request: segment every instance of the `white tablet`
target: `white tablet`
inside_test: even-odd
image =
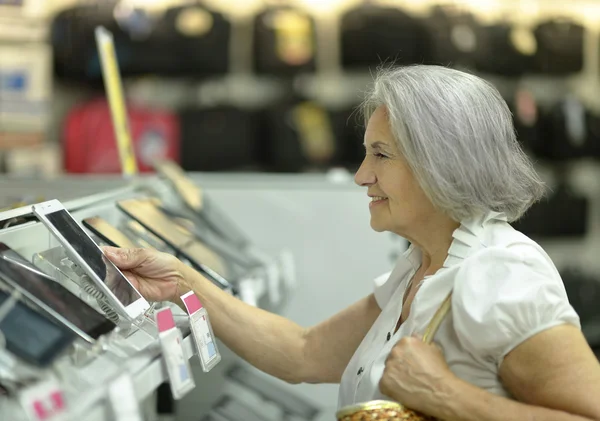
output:
[[[113,263],[105,257],[101,249],[92,239],[83,228],[70,214],[58,200],[53,200],[32,206],[33,212],[58,240],[64,248],[67,254],[90,278],[105,295],[119,313],[126,315],[132,320],[141,315],[150,307],[148,303]]]

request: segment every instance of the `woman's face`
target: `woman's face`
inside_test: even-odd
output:
[[[364,139],[366,151],[366,155],[355,176],[355,181],[358,185],[367,187],[367,193],[371,198],[369,205],[371,217],[371,227],[378,232],[391,231],[404,237],[411,238],[407,234],[412,226],[426,220],[434,211],[433,206],[416,181],[408,165],[399,151],[387,120],[387,113],[385,107],[379,107],[372,115],[367,126]]]

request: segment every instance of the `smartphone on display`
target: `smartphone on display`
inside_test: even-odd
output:
[[[112,331],[117,326],[60,284],[36,269],[22,256],[3,243],[0,243],[0,277],[11,287],[21,292],[24,297],[32,302],[58,321],[67,327],[88,343],[92,343],[101,336]]]
[[[124,230],[139,242],[142,247],[147,248],[153,248],[165,252],[173,250],[166,243],[140,225],[137,221],[130,220],[125,223]]]
[[[242,250],[224,239],[204,224],[200,223],[198,219],[194,220],[189,214],[165,205],[161,202],[155,206],[172,220],[188,229],[199,241],[203,242],[227,261],[237,264],[245,271],[251,270],[263,263],[244,250]]]
[[[118,229],[100,217],[90,217],[82,220],[82,224],[94,234],[109,245],[114,247],[125,248],[137,248],[141,247]]]
[[[219,209],[216,207],[208,197],[186,174],[181,167],[174,162],[167,160],[155,162],[154,166],[157,172],[170,181],[176,191],[188,208],[205,221],[213,231],[221,236],[237,247],[241,248],[245,248],[250,245],[250,241],[243,233],[239,227]]]
[[[67,254],[90,278],[119,312],[125,314],[132,320],[143,314],[150,306],[149,304],[115,265],[106,257],[98,246],[57,199],[32,206],[33,212],[58,240],[64,248]]]
[[[191,262],[195,268],[207,276],[218,285],[224,289],[228,289],[232,286],[224,277],[227,273],[224,261],[215,253],[202,244],[186,229],[170,220],[163,212],[158,209],[151,199],[130,199],[117,202],[117,207],[130,217],[138,222],[146,229],[172,247],[178,254]]]
[[[40,367],[46,367],[65,351],[76,339],[76,335],[65,326],[55,322],[46,315],[38,312],[18,299],[0,321],[0,332],[3,337],[8,352],[28,363]],[[11,297],[9,292],[5,289],[0,288],[0,309],[5,305],[12,305],[8,302]]]

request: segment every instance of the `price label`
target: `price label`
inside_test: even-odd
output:
[[[120,376],[110,384],[108,396],[113,411],[114,421],[143,421],[135,391],[133,382],[130,375],[127,373]]]
[[[176,326],[170,307],[165,307],[154,313],[159,331],[159,339],[170,384],[172,394],[175,399],[179,399],[195,387],[195,383],[191,374],[191,369],[188,361],[184,354],[181,333]]]
[[[27,388],[20,393],[19,400],[29,420],[34,421],[52,421],[60,419],[65,412],[66,408],[63,392],[58,382],[55,378],[51,377],[34,385]]]

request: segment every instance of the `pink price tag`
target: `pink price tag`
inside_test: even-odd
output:
[[[203,307],[199,299],[193,292],[194,291],[190,291],[185,294],[181,296],[181,298],[187,310],[189,315],[192,315]]]
[[[63,395],[61,391],[55,391],[57,392],[52,393],[50,397],[54,408],[62,411],[65,407],[64,402]]]
[[[48,417],[48,413],[45,407],[43,402],[38,400],[38,401],[33,402],[32,406],[38,420],[44,420]]]
[[[60,389],[57,381],[52,378],[31,386],[22,392],[19,400],[28,417],[32,421],[51,421],[56,419],[60,419],[60,415],[64,413],[66,407],[62,390]]]
[[[166,307],[155,312],[155,317],[159,332],[163,332],[171,329],[176,327],[176,326],[172,312],[170,308]]]

